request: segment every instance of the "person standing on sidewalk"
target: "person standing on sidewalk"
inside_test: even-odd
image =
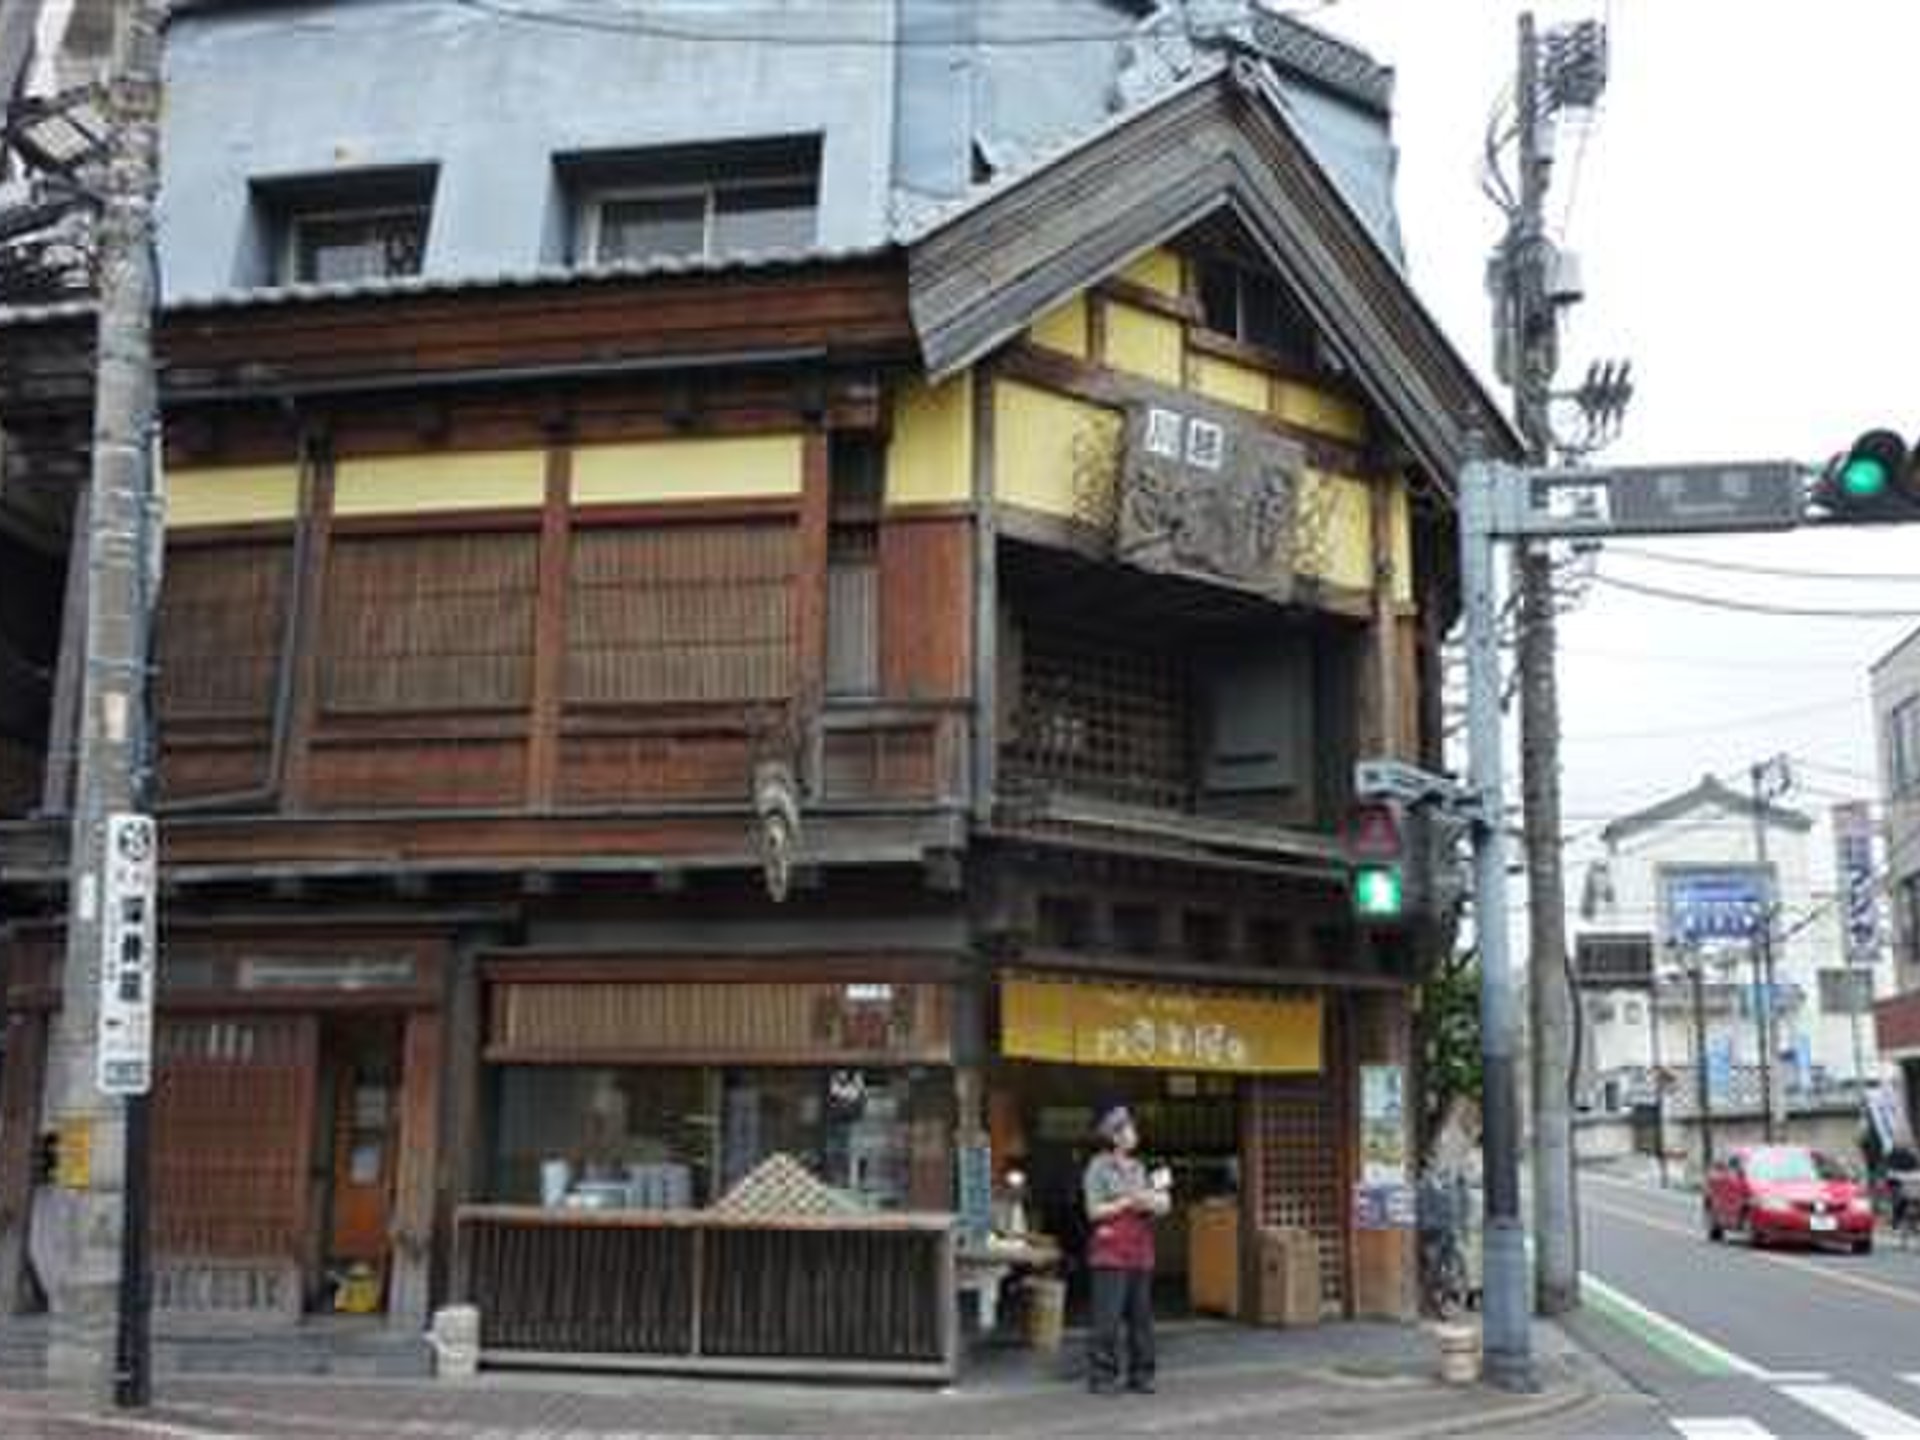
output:
[[[1150,1180],[1136,1153],[1140,1140],[1130,1111],[1119,1105],[1102,1114],[1095,1131],[1105,1148],[1088,1163],[1083,1184],[1084,1200],[1091,1231],[1088,1246],[1093,1308],[1089,1387],[1094,1394],[1118,1394],[1123,1373],[1128,1390],[1150,1394],[1156,1389],[1152,1291],[1154,1251],[1153,1219],[1170,1209],[1168,1178],[1163,1170]],[[1122,1365],[1123,1333],[1126,1359]]]

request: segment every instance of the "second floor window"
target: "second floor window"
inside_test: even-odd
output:
[[[323,174],[255,179],[252,185],[252,234],[258,239],[252,284],[341,284],[420,275],[425,267],[437,173],[431,164],[342,170]]]
[[[802,251],[815,244],[818,210],[819,138],[795,137],[638,151],[567,156],[555,162],[573,208],[573,259],[580,264],[619,264],[661,259],[707,259],[740,254]]]
[[[692,190],[608,194],[591,202],[588,227],[592,237],[592,260],[602,264],[666,257],[710,258],[729,254],[802,251],[813,243],[815,214],[814,191],[810,181],[718,182]]]
[[[413,208],[294,215],[289,225],[290,276],[299,283],[342,283],[368,279],[417,275],[422,269],[428,226],[428,212],[423,208]]]

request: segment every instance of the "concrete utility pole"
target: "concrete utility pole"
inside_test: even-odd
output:
[[[1777,1112],[1774,1077],[1777,1037],[1774,1019],[1774,982],[1773,932],[1778,890],[1771,881],[1767,841],[1767,812],[1771,800],[1784,793],[1791,781],[1784,755],[1750,767],[1755,855],[1763,893],[1762,908],[1750,935],[1750,954],[1755,996],[1755,1018],[1763,1112],[1763,1135],[1769,1144],[1780,1138],[1781,1126]]]
[[[1578,1255],[1570,1092],[1574,1065],[1572,1001],[1567,976],[1554,593],[1550,544],[1533,540],[1514,549],[1519,613],[1517,649],[1523,819],[1528,886],[1535,1304],[1542,1315],[1561,1315],[1579,1304]],[[1531,12],[1519,16],[1516,96],[1519,157],[1519,202],[1504,243],[1506,303],[1515,416],[1531,465],[1549,464],[1554,440],[1548,413],[1558,359],[1557,318],[1547,282],[1553,251],[1545,233],[1545,204],[1551,163],[1543,132],[1549,106],[1541,82],[1539,40]]]
[[[128,1187],[141,1181],[145,1098],[103,1094],[97,1073],[103,936],[102,898],[107,816],[142,808],[151,760],[146,752],[149,619],[154,600],[152,460],[158,422],[151,328],[157,293],[153,212],[157,189],[160,34],[165,0],[122,0],[116,9],[110,104],[113,131],[99,227],[98,352],[87,558],[85,660],[70,847],[69,908],[61,1006],[50,1044],[45,1112],[61,1140],[61,1183],[43,1194],[36,1220],[52,1311],[47,1358],[49,1383],[93,1403],[139,1403],[140,1335],[117,1347]],[[134,1233],[135,1280],[143,1280],[141,1235]]]

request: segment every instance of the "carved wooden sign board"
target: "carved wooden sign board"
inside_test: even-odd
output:
[[[1210,407],[1151,401],[1130,405],[1119,482],[1117,552],[1120,559],[1141,569],[1226,584],[1284,602],[1292,596],[1295,578],[1295,536],[1299,486],[1306,458],[1302,447],[1269,430]]]

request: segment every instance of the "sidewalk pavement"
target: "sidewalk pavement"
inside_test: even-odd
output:
[[[933,1440],[1057,1436],[1439,1436],[1507,1429],[1538,1436],[1586,1405],[1604,1384],[1603,1367],[1549,1323],[1535,1327],[1540,1390],[1527,1396],[1439,1383],[1433,1340],[1424,1328],[1362,1322],[1287,1332],[1197,1322],[1163,1327],[1159,1394],[1093,1397],[1084,1389],[1079,1346],[1071,1337],[1063,1356],[1043,1361],[1024,1351],[991,1352],[969,1368],[959,1386],[937,1389],[495,1371],[466,1382],[162,1377],[149,1411],[85,1418],[30,1390],[0,1390],[0,1435],[19,1440],[199,1440],[240,1436],[292,1440],[733,1440]]]

